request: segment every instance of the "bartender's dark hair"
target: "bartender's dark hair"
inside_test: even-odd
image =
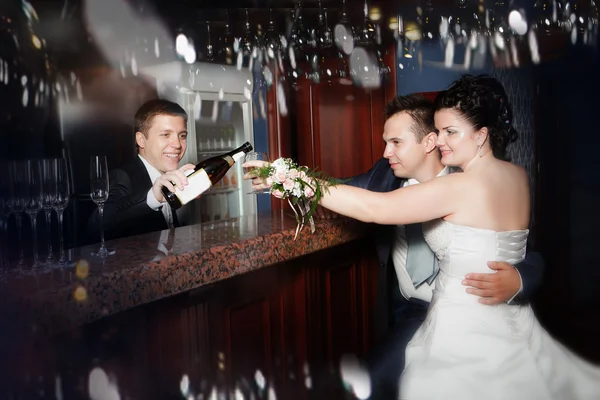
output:
[[[135,115],[133,127],[134,141],[136,144],[136,149],[138,146],[135,137],[136,133],[140,132],[146,136],[151,126],[153,118],[157,115],[165,115],[182,117],[187,125],[187,114],[183,108],[174,102],[162,99],[154,99],[146,102],[141,106],[140,106]]]
[[[399,96],[390,101],[386,106],[385,113],[385,117],[386,121],[392,117],[400,113],[405,112],[412,118],[413,122],[411,129],[415,136],[417,143],[421,143],[424,138],[431,132],[436,132],[434,122],[434,115],[435,107],[432,101],[421,95],[416,93],[403,96]]]

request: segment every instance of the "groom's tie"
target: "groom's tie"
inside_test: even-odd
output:
[[[426,281],[431,284],[437,275],[438,269],[438,264],[435,256],[424,239],[422,231],[422,224],[413,224],[405,225],[406,240],[408,247],[406,262],[406,269],[410,276],[415,287],[419,287],[422,283]]]

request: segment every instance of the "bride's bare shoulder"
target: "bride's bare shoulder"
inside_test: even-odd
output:
[[[506,168],[517,177],[521,179],[525,179],[528,180],[529,176],[527,171],[524,167],[511,163],[513,162],[502,161]]]

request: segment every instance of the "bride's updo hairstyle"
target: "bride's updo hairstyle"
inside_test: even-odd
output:
[[[503,86],[495,79],[487,75],[472,76],[465,75],[460,79],[456,81],[446,90],[439,93],[436,98],[435,103],[436,112],[443,109],[454,109],[461,113],[464,118],[472,124],[476,131],[484,127],[488,128],[488,139],[494,156],[499,159],[510,161],[506,151],[508,145],[518,139],[518,133],[513,127],[513,113]]]

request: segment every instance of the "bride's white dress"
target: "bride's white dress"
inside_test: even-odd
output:
[[[407,346],[406,355],[406,367],[400,380],[400,399],[415,400],[459,399],[512,400],[563,400],[600,399],[600,369],[579,357],[551,337],[539,323],[529,305],[521,306],[503,304],[491,306],[478,303],[478,297],[467,293],[461,282],[468,272],[490,272],[486,261],[495,260],[516,264],[525,258],[528,230],[522,230],[501,232],[458,225],[442,220],[435,220],[423,225],[425,239],[440,261],[440,269],[428,315]]]

